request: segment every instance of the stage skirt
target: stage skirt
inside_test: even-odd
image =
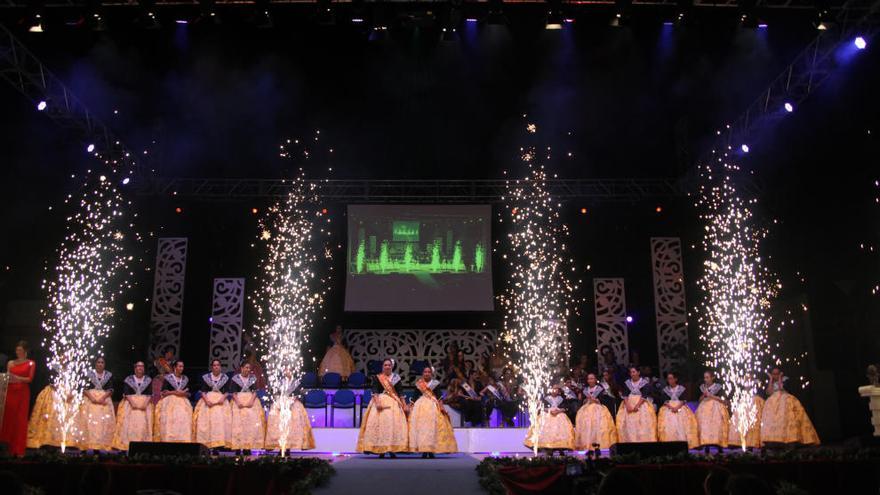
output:
[[[570,420],[564,412],[557,413],[555,416],[548,412],[542,412],[543,416],[543,426],[539,435],[537,448],[542,449],[551,449],[574,450],[575,446],[575,432]],[[531,448],[535,448],[532,437],[534,424],[528,430],[524,442],[524,446]]]
[[[761,436],[761,428],[762,414],[765,401],[759,396],[752,396],[756,407],[756,420],[745,436],[745,446],[736,425],[736,416],[735,412],[731,414],[729,429],[728,447],[745,447],[758,448],[762,447]]]
[[[307,412],[301,402],[297,400],[293,400],[290,406],[291,414],[289,430],[287,437],[286,449],[295,451],[300,450],[309,450],[315,448],[315,441]],[[265,444],[265,449],[270,450],[280,450],[280,408],[277,400],[271,408],[268,417]]]
[[[234,401],[230,399],[231,417],[231,426],[228,444],[229,448],[236,450],[245,449],[263,449],[265,438],[265,414],[260,401],[253,392],[241,392],[237,394],[240,402],[247,403],[253,398],[253,405],[248,408],[239,408]]]
[[[356,452],[380,454],[390,452],[408,452],[408,428],[406,416],[399,404],[391,397],[384,393],[373,396],[369,405],[363,416],[356,448]],[[381,405],[388,408],[380,411],[376,407]]]
[[[154,409],[153,432],[154,441],[163,442],[173,442],[177,443],[193,441],[193,409],[189,399],[173,395],[168,395],[160,400]]]
[[[94,404],[86,396],[91,395],[96,397],[103,394],[103,390],[89,389],[84,392],[83,401],[80,410],[81,420],[85,427],[80,448],[84,450],[111,450],[116,424],[116,420],[112,400],[108,400],[106,404]]]
[[[354,371],[354,362],[349,352],[341,345],[335,344],[328,349],[319,366],[318,371],[320,377],[327,373],[338,373],[343,379],[347,379]]]
[[[409,448],[410,452],[429,453],[453,453],[459,451],[454,435],[450,420],[446,414],[439,411],[435,402],[428,397],[422,396],[415,402],[409,416]]]
[[[779,443],[792,443],[816,445],[820,443],[817,433],[812,423],[799,400],[795,396],[783,391],[777,391],[766,400],[762,415],[761,440],[764,444],[768,442]]]
[[[112,442],[112,448],[119,450],[127,451],[131,441],[151,441],[153,437],[153,406],[150,395],[133,395],[128,398],[140,409],[134,409],[124,397],[117,408],[116,421],[116,427]]]
[[[44,446],[60,447],[62,442],[62,430],[57,413],[54,406],[55,398],[55,392],[51,386],[47,386],[38,394],[31,417],[28,424],[27,441],[27,448],[35,449]],[[83,426],[79,420],[83,417],[76,413],[73,427],[65,443],[65,447],[79,447]]]
[[[616,420],[616,424],[618,432],[619,442],[653,442],[657,441],[657,419],[654,407],[650,402],[646,402],[634,413],[627,412],[625,405],[626,404],[633,408],[641,398],[639,396],[631,395],[626,398],[624,403],[618,409]]]
[[[227,446],[231,429],[231,410],[229,402],[225,398],[225,394],[211,391],[202,394],[214,403],[224,397],[223,403],[209,408],[202,399],[198,400],[193,417],[193,438],[196,443],[200,443],[210,448],[218,448]]]
[[[700,446],[699,436],[698,423],[695,415],[687,405],[680,401],[669,401],[668,404],[673,407],[683,406],[676,413],[666,407],[661,407],[658,417],[658,438],[660,442],[679,441],[684,441],[688,443],[688,448],[692,449]]]
[[[601,449],[608,449],[612,445],[617,444],[617,431],[612,417],[608,408],[601,404],[591,403],[586,403],[578,410],[576,418],[575,439],[575,447],[579,450],[592,450],[594,444],[599,444]]]
[[[703,399],[697,407],[696,415],[699,429],[699,441],[701,446],[713,445],[727,448],[729,435],[729,424],[730,420],[727,408],[724,404],[714,399]]]

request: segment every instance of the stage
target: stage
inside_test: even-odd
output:
[[[470,454],[517,453],[528,453],[531,451],[522,444],[526,435],[527,429],[523,428],[455,428],[454,432],[460,453]],[[356,446],[359,429],[355,428],[313,428],[316,450],[321,453],[353,453]]]

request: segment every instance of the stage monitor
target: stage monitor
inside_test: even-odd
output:
[[[348,250],[347,254],[345,311],[403,312],[424,311],[492,311],[494,306],[491,271],[491,207],[487,205],[349,205],[348,210]]]

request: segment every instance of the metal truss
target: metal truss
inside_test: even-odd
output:
[[[831,26],[826,30],[820,31],[816,38],[805,48],[735,120],[718,130],[712,148],[701,157],[699,163],[706,163],[719,154],[738,149],[744,144],[752,146],[759,138],[758,133],[774,122],[789,114],[784,105],[789,102],[795,109],[821,86],[838,66],[837,56],[847,50],[856,51],[852,44],[857,35],[869,40],[880,30],[880,0],[849,0],[842,7]]]
[[[315,180],[320,196],[329,201],[360,203],[499,203],[506,193],[507,180],[500,179],[484,180]],[[289,186],[281,179],[163,178],[153,178],[144,183],[138,193],[145,195],[158,195],[205,201],[240,201],[252,199],[267,199],[286,195]],[[553,179],[547,181],[551,195],[560,201],[581,200],[592,202],[633,202],[652,199],[666,199],[686,196],[689,192],[673,179]],[[749,182],[743,186],[749,193],[760,194],[760,185],[756,182]]]
[[[82,143],[84,151],[88,145],[94,145],[93,153],[98,154],[100,159],[111,165],[124,165],[134,168],[134,156],[111,131],[108,127],[99,120],[53,73],[4,26],[0,23],[0,77],[13,86],[33,104],[36,112],[39,102],[45,102],[44,114]]]
[[[754,7],[772,9],[815,9],[815,0],[757,0]],[[251,0],[215,0],[212,4],[223,6],[253,6],[257,4],[265,5],[316,4],[319,0],[271,0],[267,2]],[[739,0],[693,0],[693,6],[700,8],[740,8]],[[594,6],[607,6],[616,4],[616,0],[573,0],[562,2],[573,9],[585,9]],[[644,6],[668,6],[677,8],[681,6],[680,0],[633,0],[631,5],[635,7]],[[366,0],[365,4],[387,3],[392,4],[429,4],[448,3],[448,0],[390,0],[374,1]],[[43,7],[83,7],[82,0],[50,0],[43,3]],[[157,6],[198,6],[197,0],[156,0],[153,4]],[[138,0],[108,0],[101,2],[102,6],[120,7],[125,6],[138,7]],[[26,0],[3,0],[0,7],[28,7],[30,2]],[[512,5],[523,4],[544,4],[546,0],[503,0],[504,4]],[[829,8],[836,9],[842,4],[843,0],[831,0]],[[487,4],[490,0],[470,0],[465,4]],[[332,4],[350,4],[353,0],[332,0]]]

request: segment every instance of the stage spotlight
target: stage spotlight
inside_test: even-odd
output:
[[[126,310],[131,311],[134,309],[134,304],[132,303],[127,303],[125,306]]]
[[[581,208],[580,212],[582,213],[580,214],[587,214],[588,211],[587,208]]]
[[[456,28],[452,27],[444,27],[441,31],[441,38],[440,38],[442,42],[450,43],[455,42],[459,40],[458,34]]]
[[[492,25],[507,25],[507,20],[503,10],[503,0],[489,0],[489,5],[488,14],[486,20],[487,24]]]
[[[28,31],[34,33],[40,33],[44,32],[43,27],[41,14],[37,13],[33,17],[29,24]]]
[[[176,206],[175,211],[177,214],[181,214],[183,210],[182,209],[181,207],[177,207]]]
[[[316,9],[314,19],[316,24],[326,26],[335,25],[335,14],[330,0],[318,0],[316,4]]]
[[[831,17],[827,0],[817,0],[815,5],[816,11],[816,15],[815,26],[817,30],[823,31],[828,30],[831,26],[832,17]]]
[[[610,23],[611,27],[620,27],[625,26],[628,20],[628,11],[631,5],[632,0],[615,0],[615,15],[612,19]]]
[[[662,213],[663,209],[662,206],[658,206],[655,208],[655,212],[658,213]]]
[[[550,30],[561,30],[562,28],[563,18],[561,0],[547,0],[548,7],[547,18],[545,26],[545,29]]]
[[[123,185],[128,185],[130,182],[130,178],[127,177],[123,179],[122,182]]]
[[[856,48],[860,50],[864,50],[866,48],[867,44],[865,38],[861,36],[859,36],[855,38],[853,42]]]
[[[632,316],[626,316],[626,322],[629,323],[633,323],[634,319]]]
[[[741,147],[742,152],[745,153],[749,153],[750,151],[750,147],[746,144],[742,144]]]
[[[785,111],[789,113],[793,112],[794,108],[794,106],[789,102],[785,102],[784,107]]]
[[[258,213],[258,209],[256,208],[252,208],[251,211],[251,213],[256,215]]]
[[[47,107],[47,102],[44,100],[42,100],[38,102],[37,107],[36,107],[38,111],[44,111]]]
[[[87,151],[88,153],[92,153],[95,149],[95,145],[93,144],[89,144],[87,147]]]

